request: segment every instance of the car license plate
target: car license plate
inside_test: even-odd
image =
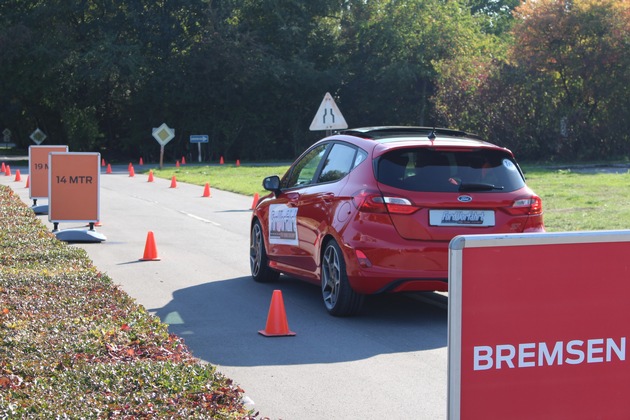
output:
[[[494,211],[488,210],[430,210],[430,225],[435,226],[461,226],[478,227],[495,226],[495,215]]]

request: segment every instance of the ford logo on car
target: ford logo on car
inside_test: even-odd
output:
[[[467,195],[462,195],[458,197],[458,201],[463,202],[471,202],[473,200],[471,196]]]

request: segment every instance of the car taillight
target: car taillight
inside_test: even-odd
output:
[[[515,200],[512,205],[508,210],[511,214],[516,214],[537,215],[542,214],[542,201],[540,197],[535,195],[530,197]]]
[[[414,206],[411,201],[403,197],[383,195],[376,193],[361,192],[353,197],[353,201],[360,212],[377,213],[401,214],[406,215],[412,214],[418,210],[418,207]]]

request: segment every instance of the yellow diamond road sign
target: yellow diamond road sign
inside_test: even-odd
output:
[[[31,140],[33,140],[36,144],[40,145],[47,137],[47,136],[43,131],[38,128],[30,135]]]
[[[327,92],[310,126],[310,131],[341,129],[349,128],[344,118],[331,95]]]
[[[159,128],[153,128],[152,133],[153,136],[159,144],[163,146],[175,137],[175,130],[168,127],[166,123],[163,123]]]

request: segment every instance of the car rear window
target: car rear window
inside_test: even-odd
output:
[[[382,156],[377,163],[377,178],[380,183],[394,187],[411,191],[442,192],[507,192],[516,190],[523,187],[525,183],[521,173],[510,155],[499,150],[479,149],[460,150],[456,151],[424,148],[394,150]]]

